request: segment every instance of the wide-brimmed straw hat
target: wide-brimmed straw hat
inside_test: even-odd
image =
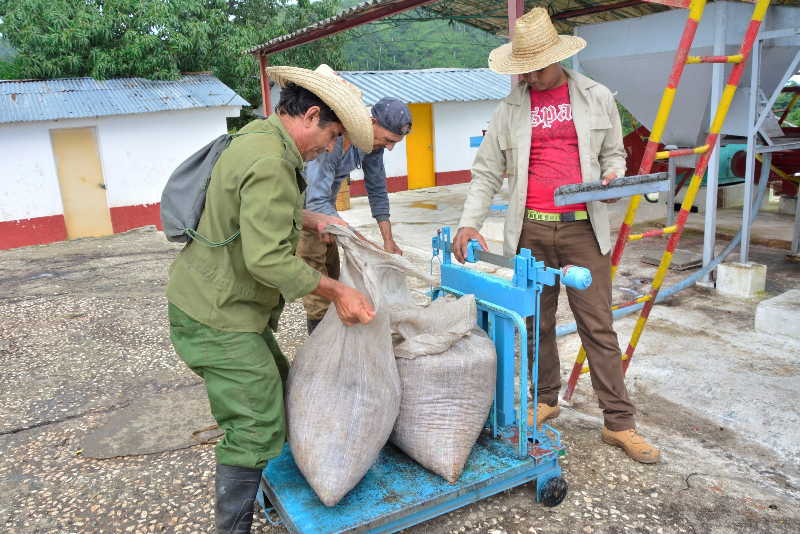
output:
[[[491,70],[501,74],[523,74],[543,68],[572,56],[586,46],[586,41],[579,37],[558,34],[545,8],[534,8],[528,13],[519,18],[516,23],[511,42],[494,49],[489,56],[488,63]]]
[[[356,86],[340,77],[327,65],[323,64],[314,70],[288,66],[266,67],[268,76],[282,87],[286,87],[291,82],[312,92],[330,107],[340,120],[350,141],[360,149],[366,152],[371,152],[373,147],[373,132],[371,116],[362,99],[362,93]]]

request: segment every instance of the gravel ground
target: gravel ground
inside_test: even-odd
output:
[[[150,228],[104,238],[86,239],[0,252],[0,470],[0,531],[14,533],[213,532],[213,446],[202,445],[145,455],[96,460],[82,456],[82,442],[116,411],[146,397],[198,386],[198,380],[175,355],[168,340],[164,291],[167,268],[178,249]],[[673,533],[800,532],[800,489],[783,473],[788,466],[770,450],[752,442],[757,436],[736,433],[700,415],[688,404],[662,398],[642,379],[632,381],[633,397],[640,410],[639,423],[644,433],[662,446],[664,461],[655,467],[632,463],[621,451],[599,442],[600,416],[586,378],[571,407],[565,407],[557,423],[569,451],[562,464],[571,489],[564,503],[550,510],[535,503],[532,485],[515,488],[408,530],[413,533],[644,532]],[[277,339],[290,357],[305,338],[304,314],[298,302],[288,305]],[[681,306],[700,306],[711,298],[693,289],[680,302]],[[269,525],[259,516],[254,532],[285,532],[282,528]],[[571,355],[562,358],[565,372],[571,364]],[[769,255],[769,250],[755,248],[755,253]],[[569,335],[562,343],[574,343]]]

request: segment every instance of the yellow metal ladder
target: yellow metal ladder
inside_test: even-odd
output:
[[[690,56],[689,52],[706,6],[706,0],[691,0],[678,7],[688,7],[689,13],[675,56],[671,72],[662,96],[654,124],[637,174],[649,174],[655,160],[694,154],[699,154],[699,158],[674,225],[638,234],[630,234],[641,196],[637,195],[631,198],[613,250],[611,276],[613,281],[627,242],[662,235],[670,236],[648,293],[630,302],[612,307],[613,310],[644,303],[625,352],[621,355],[623,372],[627,371],[667,272],[698,190],[744,70],[745,63],[749,57],[771,0],[757,0],[738,53],[726,56]],[[704,144],[695,148],[661,151],[657,150],[674,102],[676,91],[686,64],[698,64],[703,63],[735,63],[730,73]],[[581,345],[570,375],[564,395],[565,400],[571,400],[580,375],[589,372],[585,349]],[[669,5],[675,6],[675,2],[670,0]]]

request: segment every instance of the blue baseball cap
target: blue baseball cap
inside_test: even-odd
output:
[[[412,124],[411,113],[407,105],[401,100],[394,98],[384,97],[375,104],[370,111],[372,115],[382,127],[398,135],[405,135],[409,133]]]

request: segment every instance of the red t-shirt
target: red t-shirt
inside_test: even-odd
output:
[[[587,209],[585,203],[555,207],[553,197],[555,189],[563,185],[582,182],[577,134],[574,126],[568,88],[566,83],[558,87],[545,91],[530,91],[531,111],[530,115],[531,131],[531,144],[529,160],[526,208],[546,212],[567,212]]]

